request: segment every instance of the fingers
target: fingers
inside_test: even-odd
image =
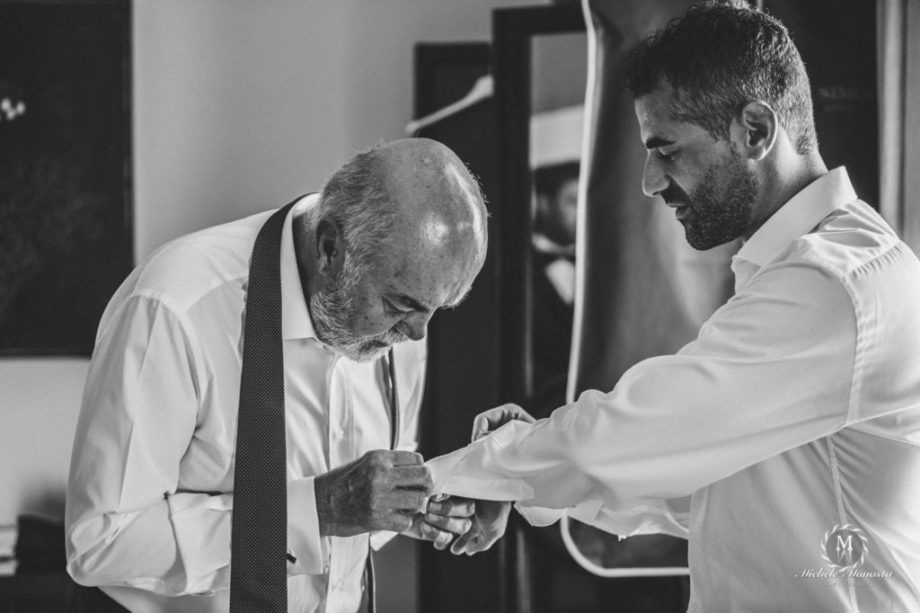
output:
[[[474,515],[476,507],[474,500],[458,497],[448,497],[448,498],[437,500],[432,499],[429,503],[427,511],[431,514],[436,514],[441,516],[462,517],[470,517]]]
[[[421,455],[413,452],[403,451],[376,450],[366,453],[366,465],[369,469],[368,514],[369,529],[387,530],[402,532],[410,527],[416,515],[425,511],[429,495],[433,485],[429,469],[423,465]]]
[[[461,536],[456,539],[450,548],[451,553],[458,555],[464,554],[468,555],[472,555],[482,550],[478,543],[481,536],[477,533],[473,532],[469,532]]]
[[[460,555],[466,552],[466,543],[473,537],[468,533],[457,538],[453,543],[450,548],[451,553],[455,555]]]
[[[392,466],[420,465],[424,463],[424,460],[422,455],[416,452],[401,450],[394,450],[390,451],[386,450],[379,450],[377,451],[368,453],[382,453],[388,455],[390,458]]]
[[[534,423],[536,420],[519,406],[514,404],[509,403],[486,411],[478,415],[474,420],[473,429],[471,438],[474,442],[485,435],[509,422],[514,420],[523,421],[527,423]]]
[[[451,553],[458,555],[464,554],[470,556],[480,552],[488,550],[500,537],[499,535],[490,536],[480,531],[474,529],[461,536],[456,539],[450,549]]]
[[[471,555],[489,549],[505,532],[511,508],[511,503],[484,501],[479,501],[476,514],[472,520],[472,525],[470,530],[455,541],[451,548],[451,552],[458,555],[462,554]]]
[[[493,428],[492,418],[490,418],[489,412],[475,416],[471,437],[471,441],[474,442],[489,433]]]
[[[393,512],[386,515],[378,519],[373,529],[390,531],[400,533],[407,531],[413,526],[413,520],[414,514],[410,513]]]
[[[433,487],[433,483],[430,472],[427,466],[422,465],[420,466],[396,466],[390,469],[391,482],[394,487],[410,489],[416,489],[424,491],[426,495],[430,493]]]
[[[510,405],[504,405],[491,409],[478,415],[474,421],[474,436],[480,437],[499,427],[508,421],[506,407]]]
[[[468,532],[473,522],[469,518],[461,517],[447,517],[434,514],[428,513],[424,515],[425,525],[430,526],[451,534],[451,536],[464,534]]]
[[[397,489],[380,496],[379,495],[378,502],[375,506],[383,513],[391,512],[414,515],[420,513],[424,513],[427,502],[427,496],[425,492],[421,490],[403,489]]]
[[[422,462],[422,455],[413,452],[403,451],[374,450],[366,453],[366,460],[371,469],[374,488],[378,490],[387,490],[395,488],[422,490],[426,495],[431,492],[433,485],[429,469]]]
[[[514,419],[530,424],[536,423],[536,419],[522,408],[518,406],[514,405],[509,405],[515,408],[514,415]]]
[[[431,541],[436,549],[443,550],[449,545],[455,534],[449,531],[441,530],[430,524],[423,521],[419,527],[420,535],[426,540]]]

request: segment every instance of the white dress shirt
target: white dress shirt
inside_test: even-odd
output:
[[[875,211],[857,199],[844,169],[838,168],[810,184],[771,217],[742,248],[732,263],[737,293],[702,326],[698,338],[675,354],[647,359],[627,371],[611,392],[591,391],[532,426],[515,421],[466,448],[430,462],[436,491],[481,498],[519,500],[518,509],[534,523],[549,523],[562,512],[620,535],[660,532],[689,538],[690,612],[855,612],[920,611],[920,262]],[[850,525],[840,541],[832,529]],[[848,559],[836,546],[853,548]]]
[[[235,446],[243,336],[244,305],[250,255],[258,231],[273,210],[177,239],[156,252],[130,275],[113,297],[102,317],[84,394],[71,465],[66,514],[68,570],[80,583],[103,586],[104,591],[132,611],[228,611],[230,539]],[[282,329],[284,348],[288,494],[288,547],[296,562],[288,563],[289,611],[356,611],[362,596],[362,575],[368,548],[368,534],[348,538],[320,537],[312,479],[375,449],[389,448],[390,427],[386,381],[381,362],[359,363],[338,356],[316,339],[296,266],[291,227],[292,216],[319,201],[314,195],[303,198],[286,217],[281,242]],[[402,416],[398,447],[413,450],[424,379],[425,343],[406,342],[394,348]],[[383,533],[372,538],[376,546],[387,538]]]

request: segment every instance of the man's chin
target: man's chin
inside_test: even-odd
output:
[[[378,359],[390,350],[391,344],[380,340],[371,340],[340,347],[334,347],[334,350],[347,358],[357,362],[370,362]]]

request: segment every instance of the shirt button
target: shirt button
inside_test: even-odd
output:
[[[334,434],[334,435],[337,440],[341,440],[345,438],[345,433],[344,429],[337,429]]]

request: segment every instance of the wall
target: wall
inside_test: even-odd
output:
[[[166,240],[194,230],[280,205],[303,192],[320,188],[325,178],[352,152],[378,141],[401,137],[413,109],[413,46],[416,41],[487,40],[491,37],[491,8],[498,6],[542,4],[534,0],[211,0],[133,0],[133,75],[135,256],[140,260]],[[88,361],[83,359],[0,359],[0,525],[15,523],[17,513],[28,512],[61,519],[67,466]]]
[[[413,95],[413,48],[415,41],[488,40],[491,36],[491,8],[496,5],[535,4],[530,0],[505,1],[487,0],[340,0],[336,2],[293,0],[254,1],[250,0],[135,0],[135,65],[137,248],[141,257],[167,239],[193,229],[282,204],[303,191],[314,189],[352,152],[378,141],[400,137],[411,116]]]
[[[165,241],[187,232],[282,204],[302,192],[320,188],[325,177],[352,152],[380,140],[398,138],[411,117],[413,93],[413,46],[416,41],[487,40],[491,37],[491,9],[495,6],[535,4],[527,0],[341,0],[335,3],[318,0],[134,0],[133,68],[135,256],[141,259]],[[23,510],[59,518],[71,443],[87,362],[80,359],[3,359],[0,370],[0,525],[14,522],[16,514]]]

